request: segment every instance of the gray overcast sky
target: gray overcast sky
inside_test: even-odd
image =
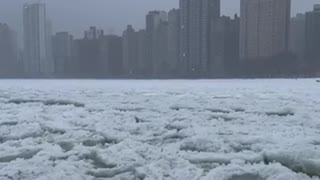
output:
[[[133,24],[136,28],[140,28],[144,27],[145,20],[144,19],[145,14],[150,10],[158,9],[159,10],[167,10],[178,7],[178,0],[41,0],[47,4],[47,11],[53,25],[53,32],[62,31],[68,31],[77,36],[77,37],[82,36],[82,32],[91,25],[95,25],[105,30],[107,33],[110,32],[118,34],[124,29],[127,24]],[[8,23],[11,27],[19,33],[20,38],[22,34],[22,5],[27,2],[36,2],[40,0],[0,0],[0,22]],[[302,12],[307,11],[312,9],[313,4],[320,3],[320,0],[292,0],[293,3],[292,8],[292,13]],[[221,0],[222,4],[222,13],[226,15],[232,15],[239,11],[240,0]]]

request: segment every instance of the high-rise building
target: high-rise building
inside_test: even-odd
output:
[[[230,17],[223,16],[213,21],[211,25],[211,47],[210,60],[210,77],[216,78],[233,77],[239,72],[239,51],[240,19],[236,14],[232,20]]]
[[[310,70],[320,72],[320,4],[314,6],[314,10],[306,13],[306,59],[307,59]]]
[[[97,27],[92,26],[89,28],[90,29],[84,32],[85,39],[91,40],[98,39],[102,37],[103,37],[104,33],[104,31],[96,28]]]
[[[101,40],[103,37],[103,31],[98,29],[95,27],[90,27],[89,31],[85,31],[84,37],[83,39],[75,40],[74,43],[75,60],[77,61],[78,66],[76,72],[80,78],[81,77],[89,77],[91,78],[102,77],[102,76],[104,69],[102,65],[100,51],[101,53]]]
[[[291,52],[297,56],[300,62],[300,68],[306,63],[302,62],[304,61],[305,50],[306,38],[306,27],[305,23],[306,23],[304,14],[297,14],[296,16],[291,18],[290,23],[290,27],[289,44],[289,48],[290,52]]]
[[[208,76],[209,66],[208,68],[210,53],[210,27],[212,20],[218,18],[220,15],[220,0],[180,0],[180,61],[182,69],[182,73],[191,77],[204,77]]]
[[[174,76],[177,77],[179,72],[178,71],[179,55],[180,29],[180,10],[176,9],[172,9],[168,14],[168,74],[169,72],[170,76]]]
[[[122,70],[123,65],[122,62],[123,61],[122,54],[123,56],[122,47],[123,49],[122,43],[123,41],[121,37],[114,35],[107,35],[103,37],[102,37],[100,41],[100,53],[99,51],[101,65],[104,76],[104,77],[113,78],[117,78],[121,77],[123,73]]]
[[[6,24],[4,24],[0,23],[0,77],[10,77],[17,76],[20,72],[20,67],[18,61],[18,53],[17,38],[17,34]]]
[[[153,61],[153,77],[158,78],[163,78],[168,76],[169,63],[168,60],[168,41],[169,43],[168,34],[168,21],[161,21],[155,30],[154,35],[153,42],[154,40],[153,47],[153,56],[154,54]]]
[[[148,57],[147,50],[147,35],[146,30],[140,30],[137,32],[138,40],[138,44],[137,42],[138,50],[138,62],[137,69],[138,73],[138,77],[143,78],[148,78],[148,62],[147,55]]]
[[[240,11],[241,15],[240,32],[240,55],[241,59],[251,60],[269,58],[283,53],[287,53],[288,49],[289,27],[291,0],[241,0],[241,7]]]
[[[59,77],[70,76],[72,68],[77,65],[73,63],[73,36],[71,35],[67,32],[60,32],[55,34],[52,38],[52,43],[53,57],[55,65],[55,74]]]
[[[50,76],[54,71],[54,65],[52,56],[51,45],[51,25],[47,18],[46,13],[46,8],[45,4],[41,3],[36,3],[32,4],[25,4],[23,7],[23,14],[24,36],[24,58],[25,70],[29,75],[34,76]]]
[[[158,36],[156,32],[158,28],[159,25],[163,22],[167,22],[168,20],[168,16],[166,12],[164,11],[152,11],[147,14],[146,19],[146,33],[147,47],[146,52],[147,50],[147,57],[146,55],[147,63],[147,68],[148,66],[147,73],[148,75],[151,76],[155,74],[155,68],[157,68],[156,64],[158,64],[157,59],[157,53],[158,49],[156,47],[158,42],[157,41],[157,36]]]
[[[138,34],[131,25],[128,25],[126,30],[124,31],[122,36],[123,42],[123,72],[126,77],[134,77],[137,75],[138,67]]]

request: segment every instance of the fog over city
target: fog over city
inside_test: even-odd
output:
[[[145,25],[145,21],[144,17],[147,12],[151,10],[168,10],[178,7],[178,0],[42,0],[41,1],[47,3],[48,15],[53,22],[53,32],[66,31],[73,33],[75,36],[79,37],[83,35],[83,29],[93,25],[106,30],[106,32],[121,34],[127,24],[131,24],[138,28],[143,28]],[[19,33],[19,38],[22,38],[22,7],[24,3],[40,2],[38,0],[0,0],[0,22],[6,22]],[[312,10],[312,5],[320,1],[316,0],[292,0],[292,13],[293,15],[297,13]],[[222,14],[231,16],[235,13],[239,13],[240,0],[221,0],[222,8]]]
[[[0,0],[0,180],[320,180],[320,0]]]

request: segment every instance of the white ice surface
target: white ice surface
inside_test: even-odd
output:
[[[121,180],[272,180],[320,180],[320,84],[313,79],[287,80],[250,80],[148,81],[48,80],[0,80],[0,180],[100,180],[104,179]]]

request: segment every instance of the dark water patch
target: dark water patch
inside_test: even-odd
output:
[[[59,142],[58,145],[66,152],[70,151],[74,148],[74,144],[71,142]]]
[[[14,99],[10,100],[6,103],[13,104],[18,104],[19,106],[19,104],[34,103],[42,103],[42,101],[41,100],[29,99]]]
[[[240,107],[235,107],[237,108],[232,108],[233,111],[238,112],[245,112],[245,109]]]
[[[139,112],[143,110],[145,108],[115,108],[115,110],[122,112]]]
[[[17,154],[4,156],[0,157],[0,163],[6,162],[10,162],[15,160],[18,159],[25,159],[25,160],[33,158],[40,150],[27,150],[23,152]]]
[[[11,121],[13,122],[4,122],[0,123],[0,126],[15,126],[19,123],[15,121]]]
[[[292,110],[288,109],[284,110],[276,111],[266,112],[267,117],[268,116],[276,116],[283,117],[290,116],[294,116],[295,114]]]
[[[258,175],[250,174],[244,174],[242,175],[237,175],[233,176],[227,180],[264,180],[263,178]]]
[[[96,146],[100,144],[100,145],[104,145],[108,142],[103,138],[99,139],[87,139],[82,142],[83,145],[88,147],[92,147]]]
[[[85,104],[83,103],[78,102],[74,101],[66,100],[53,100],[55,99],[50,100],[46,100],[30,99],[13,99],[6,102],[9,104],[16,104],[21,105],[19,104],[36,103],[42,103],[42,104],[47,106],[51,106],[55,105],[62,106],[72,105],[76,107],[85,107]]]
[[[143,123],[150,122],[146,120],[136,116],[134,116],[134,119],[136,123]]]
[[[311,144],[316,146],[320,146],[320,140],[315,140],[311,142]]]
[[[176,106],[173,106],[169,108],[174,111],[187,110],[194,110],[194,108],[192,107]]]
[[[43,104],[47,106],[51,106],[55,105],[62,106],[73,105],[75,107],[85,107],[85,104],[83,103],[78,102],[74,101],[66,100],[57,100],[51,99],[53,100],[47,100],[43,101]]]

